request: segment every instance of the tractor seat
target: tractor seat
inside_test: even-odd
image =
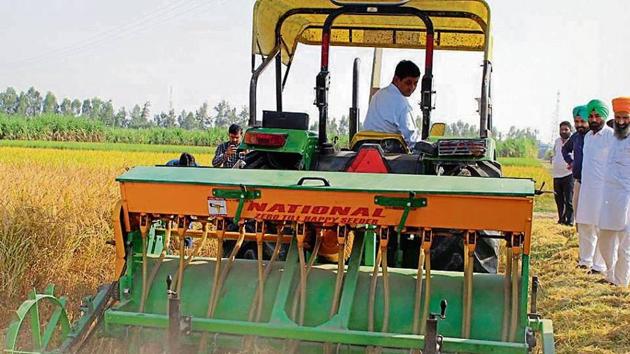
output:
[[[351,150],[358,152],[361,147],[365,144],[378,144],[385,153],[404,154],[409,154],[410,151],[402,136],[400,134],[379,132],[375,131],[359,131],[354,136],[350,145]]]

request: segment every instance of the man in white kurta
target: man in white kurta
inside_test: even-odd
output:
[[[409,147],[412,148],[416,142],[421,141],[421,133],[416,126],[413,118],[412,109],[407,99],[416,89],[420,75],[420,70],[412,61],[404,60],[397,65],[393,79],[391,84],[377,91],[371,99],[363,126],[363,130],[368,130],[380,132],[401,134]]]
[[[613,130],[605,125],[609,110],[601,100],[591,100],[587,106],[587,110],[589,114],[589,124],[590,130],[584,137],[582,177],[576,220],[579,237],[579,265],[584,268],[590,268],[591,273],[602,273],[606,271],[606,265],[597,246],[599,217],[602,203],[604,178],[611,144],[614,138]]]
[[[605,177],[603,198],[601,212],[598,225],[600,230],[598,241],[598,245],[608,269],[606,276],[606,281],[619,286],[626,287],[630,284],[630,137],[630,97],[613,99],[613,109],[615,113],[614,134],[615,138],[612,144]]]

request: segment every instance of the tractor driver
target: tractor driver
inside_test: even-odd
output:
[[[391,84],[377,91],[372,97],[363,126],[363,130],[368,130],[387,133],[394,133],[402,135],[409,148],[413,148],[415,143],[421,140],[421,135],[415,124],[412,113],[412,108],[409,103],[407,98],[415,91],[420,77],[420,70],[416,64],[408,60],[403,60],[397,64],[394,76]]]

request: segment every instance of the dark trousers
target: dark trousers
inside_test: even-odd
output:
[[[574,179],[572,175],[560,178],[554,178],[554,189],[555,201],[557,206],[558,216],[558,222],[564,224],[573,224],[574,218],[574,211],[572,203],[574,184]]]

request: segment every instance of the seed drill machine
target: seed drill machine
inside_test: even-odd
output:
[[[544,353],[554,353],[552,322],[541,318],[536,311],[537,280],[530,275],[530,262],[534,184],[533,180],[501,178],[491,136],[490,72],[490,9],[483,0],[406,0],[400,1],[258,0],[254,6],[250,123],[241,148],[249,150],[242,169],[178,167],[135,167],[118,177],[122,197],[113,210],[115,280],[82,302],[80,317],[70,324],[64,299],[55,297],[52,285],[42,294],[33,293],[20,308],[5,337],[5,352],[78,352],[94,337],[114,338],[123,344],[126,351],[185,353],[230,352],[359,353],[364,352],[411,353],[527,353],[541,347]],[[425,59],[421,83],[422,141],[410,150],[399,135],[358,131],[358,108],[351,107],[350,146],[338,150],[327,139],[329,71],[328,66],[330,46],[424,49]],[[478,51],[484,53],[480,106],[480,132],[478,138],[458,139],[431,134],[433,55],[438,50]],[[283,89],[298,43],[321,46],[321,69],[315,80],[315,103],[319,110],[319,132],[308,131],[306,114],[282,111]],[[276,112],[264,112],[261,123],[256,118],[257,77],[274,61],[276,70]],[[252,247],[253,260],[237,257],[244,247]]]

